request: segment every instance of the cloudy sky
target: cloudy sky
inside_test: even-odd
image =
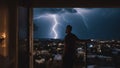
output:
[[[73,28],[72,33],[73,33],[81,39],[106,39],[110,40],[113,39],[120,39],[120,8],[34,8],[33,11],[33,16],[34,32],[34,38],[53,38],[62,39],[64,38],[66,34],[65,33],[65,29],[67,25],[71,25]]]

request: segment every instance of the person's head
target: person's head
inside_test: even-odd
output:
[[[67,25],[66,28],[66,32],[67,34],[71,33],[72,29],[72,26],[71,25]]]

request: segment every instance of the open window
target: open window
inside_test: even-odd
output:
[[[66,25],[72,25],[73,28],[72,33],[76,34],[80,39],[91,39],[91,42],[84,44],[79,43],[79,44],[75,45],[78,47],[76,48],[77,54],[76,52],[77,57],[74,59],[76,60],[74,66],[76,68],[84,67],[88,68],[93,67],[113,67],[113,68],[117,67],[119,62],[115,59],[116,56],[118,60],[118,54],[116,54],[112,53],[114,52],[113,50],[118,53],[120,52],[115,49],[120,49],[115,47],[118,46],[120,46],[118,42],[119,42],[119,34],[120,34],[118,29],[119,27],[118,25],[120,21],[119,17],[120,13],[120,8],[80,8],[76,7],[78,8],[33,8],[33,51],[33,67],[36,68],[40,68],[38,67],[45,68],[54,68],[58,67],[61,68],[62,64],[62,58],[64,43],[63,41],[65,36],[65,31]],[[113,39],[115,40],[117,41],[113,41]]]

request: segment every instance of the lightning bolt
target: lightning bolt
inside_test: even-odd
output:
[[[62,18],[67,24],[68,22],[64,16],[62,14]]]
[[[55,39],[58,38],[58,35],[56,30],[55,29],[58,23],[56,17],[56,15],[53,15],[54,23],[53,28],[52,29],[55,35],[54,37]]]
[[[52,27],[52,32],[54,33],[54,37],[55,39],[58,38],[58,35],[56,29],[57,24],[58,26],[57,15],[53,14],[44,14],[46,15],[41,15],[32,19],[35,19],[33,20],[42,18],[46,17],[51,18],[49,17],[53,18],[54,24]]]
[[[50,17],[52,15],[46,14],[45,15],[41,15],[33,18],[33,20],[39,19],[45,17]]]
[[[87,26],[85,15],[84,17],[83,12],[89,12],[85,10],[84,10],[81,8],[73,8],[77,11],[77,15],[78,14],[81,16],[86,27],[88,30],[88,24]]]

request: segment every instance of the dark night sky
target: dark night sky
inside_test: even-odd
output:
[[[113,39],[120,40],[120,8],[34,8],[33,11],[33,15],[34,31],[34,38],[54,38],[63,39],[65,35],[65,31],[66,25],[71,25],[73,28],[72,34],[73,33],[81,39],[91,39],[89,38],[96,39],[102,39],[109,40]]]

